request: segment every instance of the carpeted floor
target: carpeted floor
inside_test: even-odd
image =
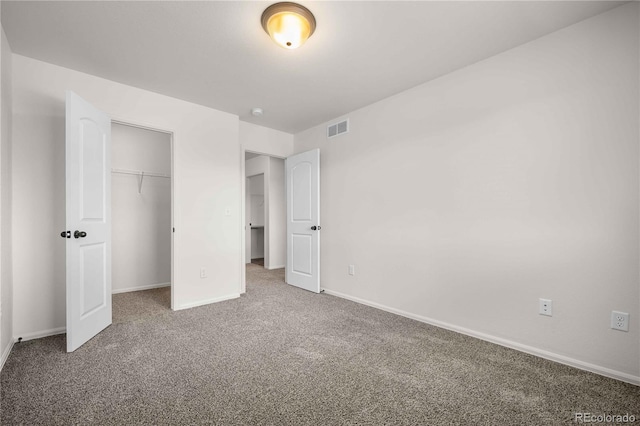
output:
[[[129,425],[133,424],[308,425],[543,425],[573,424],[573,412],[601,414],[633,414],[640,420],[640,388],[575,369],[327,295],[317,295],[288,286],[283,281],[283,270],[270,271],[256,265],[248,265],[247,294],[234,300],[178,312],[150,309],[146,314],[124,316],[74,353],[66,354],[64,334],[16,344],[0,376],[0,421],[1,425],[72,424]],[[114,313],[124,311],[114,305]]]
[[[164,287],[148,290],[115,294],[112,299],[112,321],[114,324],[139,320],[156,315],[167,314],[171,307],[171,287]]]

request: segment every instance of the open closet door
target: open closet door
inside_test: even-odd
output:
[[[109,117],[89,104],[73,92],[67,91],[66,96],[66,220],[67,230],[61,234],[66,240],[66,328],[67,352],[74,351],[112,323],[111,285],[111,203],[110,146],[111,124]]]
[[[319,269],[320,255],[320,197],[319,148],[289,157],[285,160],[286,177],[287,205],[287,250],[286,283],[317,293],[320,293],[320,273]]]

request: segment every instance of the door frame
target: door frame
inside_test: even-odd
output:
[[[274,158],[285,160],[286,157],[281,156],[246,148],[242,143],[240,146],[240,161],[241,165],[240,170],[241,192],[240,201],[241,223],[240,244],[241,242],[241,278],[239,291],[240,295],[246,293],[246,222],[246,204],[245,200],[246,194],[246,182],[247,178],[245,175],[245,158],[247,152],[254,154],[263,155]],[[267,220],[267,216],[265,213],[265,221]],[[265,231],[265,238],[266,236],[266,229]]]
[[[170,212],[171,236],[171,245],[170,266],[171,274],[170,278],[171,282],[171,304],[170,309],[175,311],[175,291],[176,283],[174,279],[175,275],[174,261],[175,255],[175,247],[174,243],[175,235],[175,174],[174,160],[175,132],[172,130],[158,128],[152,125],[145,124],[124,118],[110,115],[111,121],[111,125],[115,124],[127,126],[145,130],[152,131],[169,135],[170,143],[170,192],[171,203]]]

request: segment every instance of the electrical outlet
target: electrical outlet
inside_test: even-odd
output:
[[[200,271],[200,278],[206,278],[207,276],[206,270],[205,268],[201,268]]]
[[[627,313],[616,311],[612,311],[611,316],[611,328],[617,330],[628,332],[629,326],[629,313]]]
[[[552,316],[552,300],[539,298],[539,314],[541,315]]]
[[[353,265],[349,265],[348,270],[349,275],[355,275],[355,266]]]

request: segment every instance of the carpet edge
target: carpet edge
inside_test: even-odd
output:
[[[491,335],[469,329],[408,312],[332,290],[323,288],[325,294],[331,295],[398,315],[421,322],[445,329],[492,343],[565,365],[638,386],[640,386],[640,376],[635,376],[631,374],[607,368],[562,355]]]

